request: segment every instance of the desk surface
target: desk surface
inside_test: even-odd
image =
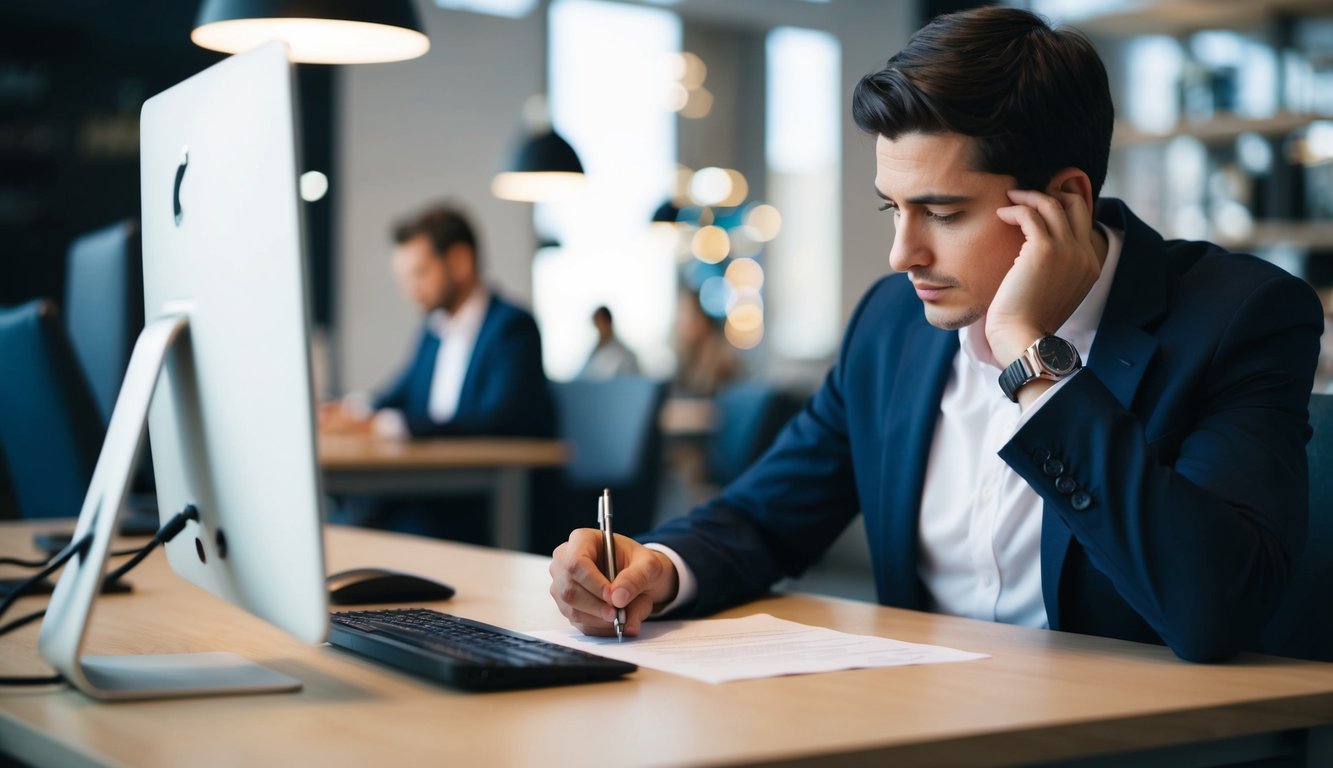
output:
[[[618,682],[495,694],[468,694],[441,687],[326,647],[307,647],[171,575],[157,554],[130,576],[136,592],[99,601],[87,650],[92,654],[231,650],[304,680],[301,693],[100,705],[65,687],[0,693],[0,748],[35,764],[234,765],[402,764],[410,761],[436,765],[665,765],[810,761],[823,764],[1005,765],[1309,727],[1333,722],[1333,665],[1254,656],[1216,667],[1179,662],[1165,648],[973,621],[809,596],[786,596],[758,601],[727,615],[765,612],[814,625],[992,653],[993,659],[966,663],[852,671],[711,685],[646,669]],[[565,627],[547,592],[546,558],[371,532],[329,528],[326,537],[330,570],[385,563],[449,581],[459,589],[442,610],[518,629]],[[35,625],[0,639],[0,675],[45,673],[35,654]],[[26,555],[33,525],[0,524],[0,553]],[[38,597],[16,604],[13,616],[37,608]]]
[[[337,471],[383,469],[441,469],[503,467],[513,466],[528,467],[562,466],[569,460],[569,448],[563,441],[551,439],[479,437],[475,438],[431,438],[407,440],[393,440],[372,436],[350,435],[321,435],[317,441],[320,469]]]

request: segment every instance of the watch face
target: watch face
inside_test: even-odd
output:
[[[1078,364],[1079,360],[1076,349],[1068,342],[1055,336],[1049,336],[1042,339],[1037,346],[1037,354],[1043,364],[1053,373],[1057,375],[1064,375],[1072,372]]]

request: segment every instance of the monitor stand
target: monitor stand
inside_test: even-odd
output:
[[[108,552],[131,482],[142,442],[150,403],[169,350],[189,329],[185,312],[161,317],[145,327],[136,343],[74,533],[74,542],[91,533],[92,541],[66,564],[46,611],[39,638],[39,652],[71,685],[95,699],[118,700],[295,691],[301,688],[301,681],[228,653],[109,656],[81,656],[84,639],[104,574]]]

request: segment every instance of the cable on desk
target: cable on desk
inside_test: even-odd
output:
[[[59,553],[53,553],[46,558],[39,560],[35,560],[13,557],[0,557],[0,565],[14,566],[28,568],[39,568],[44,567],[50,563]],[[130,549],[114,550],[107,555],[110,557],[120,557],[132,555],[138,553],[143,547],[138,547]]]
[[[198,509],[189,504],[182,512],[178,513],[158,530],[151,541],[136,551],[134,557],[104,578],[103,584],[111,583],[122,577],[146,558],[156,547],[173,539],[183,530],[187,522],[199,519]],[[4,614],[14,602],[39,581],[54,573],[76,554],[84,555],[93,539],[93,533],[88,533],[76,542],[72,542],[52,559],[51,564],[21,583],[0,602],[0,617]],[[60,675],[27,677],[0,677],[0,686],[43,685],[60,682],[64,679]],[[0,636],[33,622],[45,615],[45,609],[21,617],[0,627]]]

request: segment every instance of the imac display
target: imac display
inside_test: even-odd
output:
[[[93,535],[91,546],[67,565],[53,598],[38,642],[44,657],[78,688],[98,698],[129,698],[297,688],[299,682],[229,654],[175,654],[163,656],[84,657],[79,653],[114,523],[124,503],[125,487],[142,439],[145,415],[150,433],[161,521],[191,507],[197,516],[165,549],[174,573],[310,643],[323,641],[328,624],[308,337],[309,314],[298,180],[294,79],[285,44],[275,42],[225,60],[145,102],[141,118],[141,176],[146,327],[134,351],[74,536]]]

